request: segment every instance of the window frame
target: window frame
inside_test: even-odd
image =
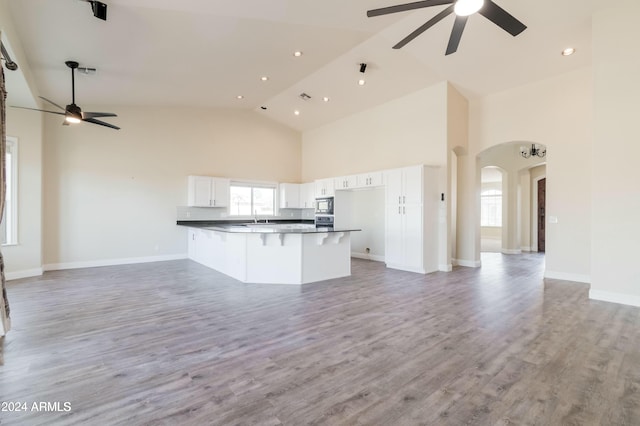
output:
[[[8,162],[6,166],[8,180],[10,180],[10,185],[6,185],[7,193],[10,197],[9,202],[5,201],[5,211],[2,220],[2,231],[1,229],[2,246],[13,246],[19,244],[18,233],[18,190],[19,162],[18,163],[19,152],[18,137],[6,136],[6,154],[11,152],[11,161],[9,166]],[[6,236],[6,243],[4,241]]]
[[[269,181],[259,181],[231,180],[229,186],[229,216],[235,218],[273,218],[278,216],[278,183]],[[233,203],[231,199],[233,187],[247,187],[251,189],[251,211],[255,211],[254,206],[254,189],[258,188],[263,189],[273,189],[273,214],[261,214],[257,215],[252,213],[248,215],[244,214],[235,214],[232,212],[233,208]]]
[[[480,198],[481,218],[480,216],[481,227],[490,227],[499,228],[503,226],[502,210],[503,204],[503,191],[500,189],[492,188],[481,191]],[[485,209],[485,202],[489,200],[496,200],[499,199],[499,208],[496,208],[496,217],[486,217],[482,213]],[[493,204],[498,204],[494,202]],[[486,219],[486,222],[483,221]]]

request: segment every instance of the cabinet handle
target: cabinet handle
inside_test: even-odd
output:
[[[214,198],[213,202],[213,206],[217,205],[216,204],[216,200]]]
[[[403,214],[406,214],[406,207],[403,206]]]
[[[398,198],[398,202],[400,205],[402,201],[401,200],[401,196],[399,196]]]
[[[401,214],[401,208],[399,205],[398,210],[398,214]]]
[[[403,198],[403,203],[406,203],[406,197],[405,196],[401,197]]]

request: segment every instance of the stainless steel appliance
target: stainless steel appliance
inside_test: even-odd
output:
[[[333,228],[334,224],[334,216],[332,215],[316,215],[315,218],[315,222],[316,228],[323,227],[329,227]]]
[[[325,198],[316,198],[316,215],[334,215],[334,197],[327,197]]]

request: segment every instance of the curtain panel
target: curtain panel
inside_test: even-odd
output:
[[[0,153],[0,222],[3,218],[6,193],[6,158],[5,154],[6,148],[6,95],[4,75],[4,70],[0,64],[0,128],[1,132]],[[10,309],[6,289],[4,266],[4,259],[0,250],[0,276],[1,284],[0,317],[5,335],[11,329],[10,315]]]

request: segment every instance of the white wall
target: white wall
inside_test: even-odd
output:
[[[351,251],[353,256],[373,260],[384,261],[385,249],[385,191],[383,187],[373,188],[373,189],[349,191],[337,191],[335,195],[335,214],[336,226],[361,229],[361,231],[351,233]]]
[[[7,279],[13,279],[42,274],[42,258],[42,136],[43,124],[41,114],[36,112],[11,108],[6,108],[7,136],[15,136],[18,140],[18,244],[1,247],[5,259]]]
[[[302,174],[304,182],[320,178],[331,177],[419,164],[446,166],[447,160],[447,83],[444,82],[409,95],[348,117],[303,134],[302,163]]]
[[[115,111],[120,117],[109,120],[123,128],[119,131],[85,123],[75,126],[62,126],[59,119],[47,117],[45,124],[44,174],[45,178],[44,217],[44,262],[46,268],[60,268],[135,260],[147,260],[179,257],[186,254],[186,230],[176,225],[176,206],[184,206],[187,201],[187,175],[192,174],[292,182],[300,182],[301,159],[300,134],[250,111],[199,109],[101,106],[100,110]]]
[[[458,207],[463,213],[459,226],[473,235],[459,241],[458,253],[460,259],[467,263],[478,262],[479,231],[477,227],[476,189],[473,176],[478,176],[477,165],[472,158],[485,149],[505,142],[524,141],[540,143],[547,146],[547,217],[556,216],[558,223],[547,226],[546,276],[588,282],[590,278],[591,242],[591,163],[593,90],[591,68],[585,68],[556,77],[485,97],[470,103],[470,159],[466,160],[465,166],[472,169],[464,171],[463,181],[466,187],[460,200],[464,205]]]
[[[593,173],[591,198],[593,213],[591,233],[592,243],[592,285],[590,297],[640,306],[640,270],[637,266],[640,237],[640,169],[637,164],[640,153],[640,130],[638,126],[638,100],[640,96],[640,52],[636,43],[640,38],[640,28],[637,24],[637,18],[640,14],[640,3],[636,0],[621,0],[593,15],[593,57],[595,96],[595,138],[593,146]]]

